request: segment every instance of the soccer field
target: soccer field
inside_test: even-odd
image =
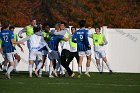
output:
[[[44,75],[42,78],[38,78],[34,77],[32,78],[28,78],[28,73],[26,72],[21,72],[17,74],[12,74],[11,78],[10,80],[6,79],[4,75],[0,71],[0,93],[140,93],[140,74],[116,73],[111,74],[107,73],[100,74],[98,73],[91,73],[91,78],[89,78],[83,74],[81,78],[77,78],[77,72],[76,75],[74,78],[67,77],[55,78],[49,78]]]

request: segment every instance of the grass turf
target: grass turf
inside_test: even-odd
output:
[[[120,73],[115,73],[110,75],[109,73],[105,73],[101,74],[97,73],[89,73],[91,74],[91,78],[89,78],[83,74],[81,78],[77,78],[77,72],[76,75],[74,78],[65,77],[57,78],[49,78],[45,76],[44,76],[41,78],[32,77],[34,78],[28,78],[28,72],[21,72],[17,74],[12,74],[11,78],[10,80],[6,79],[4,75],[0,71],[0,93],[140,93],[140,74]]]

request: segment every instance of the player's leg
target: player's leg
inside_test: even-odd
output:
[[[78,53],[79,57],[78,68],[78,74],[79,72],[78,78],[80,78],[82,73],[82,65],[83,57],[85,54],[85,52],[83,51],[79,52]]]
[[[70,65],[70,61],[71,63],[73,59],[75,56],[75,52],[70,52],[70,56],[69,56],[65,66],[65,68],[67,71],[69,76],[72,77],[75,75],[72,70],[71,70],[69,66]]]
[[[95,57],[97,68],[100,73],[103,73],[101,71],[100,58],[100,53],[97,51],[95,51]]]
[[[99,51],[102,58],[108,68],[109,72],[112,73],[112,69],[111,71],[110,65],[106,57],[106,54],[104,50],[101,50]]]
[[[111,70],[109,62],[108,62],[106,57],[102,57],[103,61],[105,62],[107,67],[108,67],[109,72],[112,73],[112,70]]]
[[[8,67],[6,75],[7,75],[8,79],[10,79],[10,74],[13,70],[14,66],[14,62],[13,58],[14,60],[14,55],[11,53],[6,53],[7,59],[10,63],[9,67]]]
[[[16,52],[14,55],[15,58],[14,59],[15,66],[14,64],[14,72],[17,72],[16,68],[21,59],[21,58]]]
[[[36,57],[39,62],[39,63],[36,69],[35,70],[35,74],[38,78],[38,72],[40,68],[41,68],[43,63],[42,58],[42,54],[39,50],[37,53],[36,51]]]
[[[29,55],[29,77],[31,78],[32,77],[33,67],[34,60],[36,60],[36,56],[34,52],[30,52]]]
[[[90,76],[89,72],[90,68],[91,58],[91,50],[87,50],[86,53],[87,61],[86,65],[86,69],[85,76],[86,74],[89,78]]]

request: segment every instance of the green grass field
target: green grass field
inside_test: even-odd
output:
[[[101,74],[97,73],[91,73],[91,78],[89,78],[83,74],[81,78],[80,79],[76,77],[77,75],[73,78],[68,77],[54,78],[49,78],[45,76],[41,77],[43,78],[38,78],[34,77],[30,79],[29,77],[28,79],[28,73],[26,72],[21,72],[17,74],[12,74],[11,78],[10,80],[6,79],[4,75],[0,71],[0,93],[140,93],[140,74],[116,73],[112,74],[106,73]]]

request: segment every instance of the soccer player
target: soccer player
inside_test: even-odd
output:
[[[42,36],[42,35],[37,34],[40,33],[41,29],[40,26],[38,26],[33,28],[34,32],[34,34],[30,36],[29,40],[30,42],[29,41],[30,45],[29,62],[29,77],[32,77],[32,73],[33,63],[36,59],[36,57],[39,62],[39,64],[38,64],[36,69],[35,70],[35,74],[38,78],[38,70],[41,68],[43,63],[42,58],[42,49],[45,45],[49,52],[50,50],[50,49]]]
[[[89,78],[90,76],[89,71],[90,67],[91,57],[91,45],[89,44],[88,37],[88,30],[86,29],[85,28],[86,21],[84,20],[80,20],[79,23],[80,29],[76,31],[73,35],[72,40],[73,42],[77,43],[77,49],[79,56],[78,73],[79,72],[78,78],[80,78],[82,73],[81,69],[82,65],[83,58],[86,54],[87,59],[86,68],[85,76],[86,74]]]
[[[49,77],[53,77],[52,74],[53,70],[54,72],[54,73],[57,77],[56,72],[57,66],[59,66],[58,64],[61,64],[60,55],[58,51],[58,46],[59,42],[63,39],[63,40],[68,41],[68,38],[63,37],[65,36],[59,35],[55,35],[53,33],[48,43],[49,46],[52,51],[48,56],[50,60],[50,70]],[[55,68],[56,68],[54,71],[53,66],[53,61],[56,60],[59,62],[57,63]],[[62,74],[64,75],[63,67],[60,65],[60,67]],[[54,26],[58,26],[60,25],[56,25]],[[58,31],[60,30],[55,30]]]
[[[61,64],[64,66],[65,65],[67,60],[69,56],[70,50],[70,46],[69,41],[64,41],[63,39],[60,43],[61,49],[62,47],[61,56]],[[62,35],[66,38],[70,38],[71,36],[70,32],[66,29],[66,23],[65,22],[61,22],[60,25],[60,32],[54,32],[55,35]],[[62,72],[64,73],[64,71]],[[62,75],[64,76],[66,75]]]
[[[48,71],[49,73],[48,67],[49,69],[47,62],[47,57],[48,51],[46,47],[45,46],[42,50],[42,58],[43,64],[40,70],[39,71],[39,77],[42,77],[42,73],[45,61],[46,61],[46,70],[47,76],[49,74]],[[44,38],[45,41],[48,42],[50,38],[50,27],[46,22],[42,24],[42,34]]]
[[[79,60],[79,56],[77,50],[77,43],[72,42],[72,36],[69,40],[70,48],[70,55],[67,60],[65,64],[62,64],[67,71],[69,76],[72,77],[74,77],[75,74],[73,72],[70,68],[69,65],[70,63],[73,59],[75,57],[77,61],[78,64]],[[73,27],[72,26],[71,31],[73,35],[74,33],[76,30],[76,29],[77,28]]]
[[[6,75],[9,80],[10,78],[10,74],[14,67],[13,52],[12,54],[13,50],[13,44],[23,44],[24,46],[24,43],[22,42],[18,42],[14,41],[14,36],[13,32],[9,30],[9,25],[10,25],[9,21],[5,21],[2,25],[3,29],[0,34],[0,38],[2,41],[2,51],[6,61],[7,60],[10,62],[10,66],[8,67]]]
[[[15,44],[13,45],[14,53],[13,51],[14,57],[14,63],[15,61],[14,70],[12,71],[17,72],[16,69],[17,66],[20,61],[21,60],[20,55],[19,56],[15,47],[16,46]],[[9,29],[10,30],[14,32],[15,27],[14,26],[10,26]],[[18,34],[14,33],[14,40],[17,41],[18,41],[17,35]],[[17,44],[18,47],[20,48],[23,53],[24,51],[20,44]]]
[[[95,30],[96,34],[95,32],[92,36],[94,47],[95,56],[97,67],[100,73],[102,73],[101,70],[100,61],[101,57],[106,64],[108,68],[110,73],[112,73],[112,71],[109,64],[107,60],[105,51],[103,47],[105,44],[106,46],[108,42],[107,41],[105,37],[101,32],[100,34],[100,27],[96,27]]]

